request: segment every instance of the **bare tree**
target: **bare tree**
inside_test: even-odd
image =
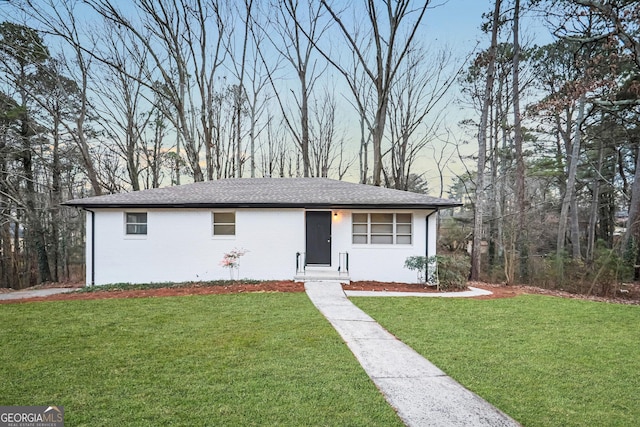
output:
[[[151,96],[144,92],[146,88],[141,82],[145,73],[146,61],[145,47],[111,24],[105,30],[110,36],[104,40],[106,52],[117,67],[105,67],[102,74],[93,79],[93,85],[98,96],[96,104],[101,106],[99,113],[103,126],[108,130],[111,144],[125,163],[131,188],[136,191],[141,189],[141,155],[145,150],[144,135],[154,115],[153,111],[154,107],[144,101]],[[128,53],[132,50],[136,50],[137,55],[134,59]]]
[[[292,170],[292,159],[291,155],[292,149],[287,147],[285,134],[289,131],[284,123],[277,124],[275,118],[269,117],[267,120],[265,135],[265,141],[260,146],[262,166],[262,177],[278,177],[293,176]]]
[[[266,36],[271,42],[274,48],[294,70],[296,75],[298,88],[292,92],[296,112],[290,112],[287,108],[287,103],[276,86],[274,78],[276,65],[269,66],[263,54],[261,56],[268,71],[269,80],[273,88],[276,100],[282,113],[284,121],[302,156],[302,164],[303,176],[307,177],[311,174],[309,116],[309,105],[314,86],[324,69],[319,69],[318,60],[313,58],[314,46],[327,31],[328,26],[323,24],[322,19],[321,6],[315,6],[312,1],[303,0],[306,7],[302,8],[298,0],[287,0],[273,5],[276,11],[273,19],[277,37],[265,32]],[[298,116],[298,124],[288,117],[293,114]]]
[[[372,44],[354,38],[355,31],[351,30],[338,12],[324,0],[320,3],[325,7],[337,25],[345,40],[347,45],[354,53],[371,83],[375,87],[376,99],[376,107],[371,129],[373,152],[373,184],[379,186],[381,182],[383,153],[382,144],[385,132],[391,87],[402,64],[405,60],[413,44],[416,34],[431,1],[427,0],[415,6],[411,0],[383,1],[367,0],[365,4],[367,22],[370,26],[370,33],[364,36],[372,40]],[[345,78],[350,86],[354,86],[354,77],[349,70],[336,59],[332,59],[328,53],[322,53]]]
[[[248,151],[250,173],[251,177],[255,177],[257,168],[256,161],[256,145],[265,126],[261,121],[270,97],[266,92],[269,81],[265,67],[265,63],[260,59],[260,50],[265,48],[264,44],[266,36],[262,15],[252,0],[246,0],[238,8],[238,15],[243,16],[243,31],[240,55],[235,53],[236,46],[232,43],[228,48],[234,76],[238,81],[238,86],[243,95],[242,102],[236,105],[235,115],[241,119],[236,121],[236,144],[239,148],[236,154],[236,163],[240,165],[244,162]],[[241,149],[242,141],[246,135],[248,142],[245,147]],[[236,172],[239,177],[243,171],[240,167]],[[249,122],[243,127],[243,116]]]
[[[390,156],[390,181],[387,186],[392,183],[394,188],[404,190],[408,189],[412,166],[421,151],[433,139],[439,120],[439,115],[433,111],[460,74],[461,68],[451,73],[446,73],[450,55],[444,48],[433,56],[423,49],[415,48],[409,52],[390,90],[388,115],[390,146],[388,152]],[[427,57],[432,58],[431,64],[426,62]],[[430,116],[429,122],[425,123],[426,116]]]
[[[147,65],[144,77],[141,81],[167,101],[159,104],[168,120],[174,125],[183,141],[187,159],[195,181],[203,181],[204,177],[200,163],[200,153],[203,145],[207,156],[211,147],[212,129],[212,107],[214,92],[215,75],[224,58],[223,44],[226,40],[226,26],[229,21],[225,16],[225,4],[221,2],[204,2],[200,0],[174,0],[167,2],[156,0],[136,0],[134,4],[139,13],[140,22],[133,20],[110,0],[86,0],[88,4],[103,17],[126,31],[145,48]],[[117,68],[116,64],[107,57],[100,57],[102,61]],[[207,177],[212,178],[212,171],[207,171]],[[136,51],[128,51],[132,56],[136,56]],[[202,131],[202,138],[198,138],[198,130]]]
[[[346,157],[344,144],[345,142],[344,137],[340,138],[337,137],[337,122],[338,122],[336,101],[334,93],[326,88],[321,97],[314,97],[311,110],[310,143],[310,157],[312,168],[311,172],[312,176],[325,177],[330,176],[335,161],[338,161],[336,173],[340,177],[344,176],[351,163]]]
[[[149,126],[150,134],[146,136],[146,142],[142,154],[145,160],[145,167],[142,172],[146,175],[146,188],[159,188],[163,174],[163,168],[170,160],[167,154],[166,148],[164,145],[164,140],[166,136],[166,127],[165,118],[156,110],[149,113],[151,120]]]

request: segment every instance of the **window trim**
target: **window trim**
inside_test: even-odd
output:
[[[132,239],[146,239],[149,233],[149,218],[148,211],[127,210],[123,212],[123,218],[124,234],[125,238]],[[144,214],[146,217],[144,222],[129,222],[127,216],[131,214]],[[137,226],[142,225],[146,226],[145,233],[129,233],[128,226],[131,225]]]
[[[414,216],[412,212],[352,212],[351,219],[351,241],[352,245],[363,246],[373,246],[377,247],[384,246],[394,246],[407,247],[413,245],[414,241]],[[372,215],[383,214],[392,215],[391,222],[376,222],[372,222]],[[391,225],[391,233],[387,232],[373,232],[373,225]],[[374,237],[381,237],[384,236],[391,236],[391,243],[373,243]],[[398,215],[409,215],[409,222],[398,222]],[[366,215],[366,223],[361,221],[355,222],[355,215]],[[409,225],[409,232],[399,232],[400,227]],[[410,241],[407,243],[402,243],[398,242],[399,238],[405,238],[408,237]],[[365,242],[355,242],[355,236],[360,238],[364,237]],[[360,226],[361,231],[355,232],[355,226]],[[362,230],[362,226],[366,226],[366,232]]]
[[[235,239],[237,234],[237,212],[233,210],[217,210],[211,212],[211,234],[212,238],[219,239]],[[216,224],[215,219],[215,213],[223,214],[227,214],[231,213],[233,215],[234,223],[218,223]],[[233,229],[233,234],[216,234],[215,229],[216,231],[216,225],[226,226],[233,225],[234,231]]]

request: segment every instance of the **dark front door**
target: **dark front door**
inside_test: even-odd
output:
[[[319,211],[306,211],[306,264],[327,265],[331,265],[331,212]]]

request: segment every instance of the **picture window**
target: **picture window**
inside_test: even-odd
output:
[[[352,216],[352,244],[412,244],[412,214],[388,213],[354,213]]]

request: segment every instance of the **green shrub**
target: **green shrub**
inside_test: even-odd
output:
[[[437,262],[437,276],[440,289],[445,291],[452,290],[461,290],[466,289],[467,282],[471,267],[469,257],[465,255],[451,255],[447,256],[441,255],[437,255],[434,257]]]
[[[404,267],[412,271],[417,271],[417,280],[419,283],[430,282],[432,281],[425,277],[425,272],[427,271],[428,263],[428,259],[424,256],[411,256],[405,259]]]
[[[438,289],[448,291],[466,289],[467,280],[470,270],[470,263],[469,258],[465,255],[436,255],[428,258],[421,256],[412,256],[407,258],[404,265],[408,270],[417,271],[419,282],[425,282],[438,284]],[[425,275],[428,270],[429,275]]]

